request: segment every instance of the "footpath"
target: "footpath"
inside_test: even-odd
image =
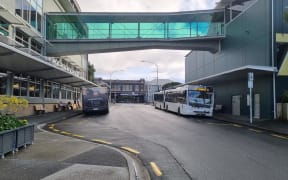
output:
[[[117,180],[150,179],[139,174],[142,169],[141,165],[133,158],[125,153],[114,148],[99,144],[89,142],[57,134],[45,131],[40,128],[41,124],[56,122],[62,120],[71,118],[81,114],[79,111],[69,111],[63,112],[48,113],[40,115],[25,117],[29,123],[35,124],[34,144],[20,150],[14,154],[7,154],[4,159],[0,159],[0,179],[7,180],[61,180],[77,180],[81,179],[86,180]]]
[[[243,116],[234,116],[229,114],[219,113],[215,113],[213,117],[214,119],[232,123],[238,124],[249,127],[257,129],[266,131],[277,134],[281,135],[288,136],[288,121],[280,120],[261,120],[253,119],[253,123],[251,125],[249,117]]]

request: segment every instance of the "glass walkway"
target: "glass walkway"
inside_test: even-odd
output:
[[[139,41],[160,40],[187,40],[223,37],[225,36],[224,23],[225,21],[224,10],[209,10],[205,11],[198,11],[169,13],[83,13],[48,13],[46,16],[46,37],[49,42],[66,41],[76,41],[83,40],[108,41],[135,40]]]

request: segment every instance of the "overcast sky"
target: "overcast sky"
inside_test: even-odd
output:
[[[107,53],[93,54],[89,55],[89,60],[95,67],[96,71],[95,76],[105,79],[109,79],[110,73],[113,72],[112,79],[129,79],[136,80],[144,77],[148,81],[156,78],[156,69],[155,65],[141,62],[141,60],[151,61],[158,64],[159,70],[159,79],[170,79],[174,81],[183,82],[185,81],[185,56],[189,51],[160,50],[155,49],[151,50],[133,51],[125,52]],[[215,3],[219,0],[77,0],[83,12],[166,12],[189,11],[196,10],[211,9],[215,7]]]

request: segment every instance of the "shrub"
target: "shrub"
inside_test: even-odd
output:
[[[15,116],[11,115],[1,115],[0,118],[0,131],[15,129],[16,128],[27,125],[28,123],[28,121],[26,120],[18,120]]]
[[[27,125],[28,121],[26,120],[21,120],[17,119],[15,115],[10,115],[13,114],[14,114],[20,109],[28,107],[28,100],[24,99],[25,98],[20,98],[13,96],[10,97],[6,96],[0,96],[0,131],[7,130],[15,129],[15,128]]]
[[[288,90],[285,90],[281,97],[281,102],[284,103],[288,103]]]
[[[13,96],[7,97],[9,96],[0,96],[0,110],[1,114],[14,114],[20,109],[22,109],[28,107],[28,100],[27,100],[24,98],[20,98]]]

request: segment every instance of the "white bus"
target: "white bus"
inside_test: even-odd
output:
[[[164,101],[165,106],[165,110],[175,112],[182,115],[195,115],[212,117],[213,115],[214,99],[214,93],[213,88],[204,86],[192,85],[183,85],[185,86],[178,87],[173,89],[165,90]]]
[[[155,108],[162,109],[164,109],[165,105],[164,100],[164,91],[159,91],[161,92],[155,92],[153,96],[153,100],[155,101],[153,101]]]

